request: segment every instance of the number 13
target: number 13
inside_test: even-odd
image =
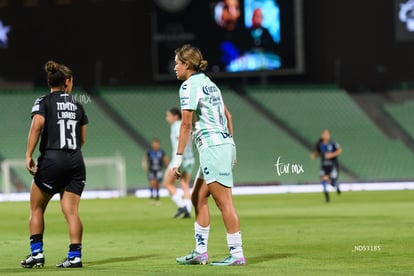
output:
[[[59,124],[60,130],[60,147],[61,149],[65,147],[67,143],[67,148],[70,149],[76,149],[77,145],[76,140],[76,127],[77,121],[75,120],[70,120],[70,119],[66,121],[62,119],[57,121],[58,126]],[[71,131],[70,132],[70,136],[72,137],[67,138],[66,135],[66,129]]]

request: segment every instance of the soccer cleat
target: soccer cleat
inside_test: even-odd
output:
[[[24,261],[23,259],[20,263],[23,268],[42,268],[44,265],[45,259],[43,253],[38,253],[35,255],[28,255]]]
[[[227,257],[220,261],[214,261],[210,264],[213,266],[242,266],[246,265],[246,261],[244,257],[238,258],[234,257],[230,255],[230,256]]]
[[[178,208],[178,209],[175,215],[174,214],[174,218],[177,218],[183,215],[185,217],[189,215],[189,214],[186,207],[182,207]]]
[[[74,258],[67,258],[60,263],[55,266],[58,268],[81,268],[82,266],[81,258],[77,257],[72,257]]]
[[[203,253],[202,254],[198,253],[194,250],[189,254],[185,256],[176,258],[176,261],[178,264],[187,265],[199,264],[204,265],[208,263],[208,258],[209,260],[208,254],[207,252]]]

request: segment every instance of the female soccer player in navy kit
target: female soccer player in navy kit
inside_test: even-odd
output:
[[[59,193],[60,197],[61,208],[68,225],[70,243],[67,258],[56,266],[60,268],[77,268],[82,267],[81,254],[83,228],[78,211],[81,195],[85,186],[86,176],[85,164],[80,150],[86,139],[86,126],[88,119],[83,108],[70,94],[73,87],[73,73],[67,66],[49,60],[45,65],[48,83],[52,92],[37,99],[32,108],[32,121],[29,133],[26,155],[26,168],[34,177],[30,195],[30,218],[29,225],[31,254],[20,263],[23,268],[43,267],[45,260],[43,252],[44,213],[49,202],[54,194]],[[40,155],[36,166],[32,156],[38,142],[40,137]]]
[[[310,157],[313,159],[320,155],[321,159],[321,169],[320,171],[321,183],[323,187],[323,192],[327,203],[330,202],[330,199],[327,187],[328,182],[337,189],[337,193],[340,194],[341,192],[339,187],[339,183],[337,183],[339,172],[338,161],[337,157],[342,153],[342,149],[340,148],[339,144],[331,140],[330,134],[329,130],[325,129],[321,134],[320,140],[316,144],[315,150]]]
[[[239,219],[233,203],[232,196],[233,179],[232,168],[236,160],[236,149],[233,137],[233,129],[231,116],[224,104],[220,89],[203,73],[207,66],[207,61],[203,57],[199,49],[187,44],[175,51],[175,70],[177,78],[184,81],[180,88],[180,97],[182,116],[177,151],[171,166],[176,176],[180,176],[179,170],[183,157],[183,153],[190,137],[190,131],[199,152],[200,165],[193,189],[192,200],[196,213],[196,221],[194,226],[196,247],[190,254],[176,259],[179,264],[206,264],[208,260],[207,246],[210,228],[210,216],[208,202],[208,197],[212,196],[221,212],[227,233],[227,243],[230,255],[222,260],[210,263],[217,266],[245,265],[246,261],[243,253]]]
[[[169,166],[169,160],[164,151],[160,147],[160,141],[156,138],[154,138],[151,144],[151,148],[147,152],[147,153],[144,157],[142,165],[144,169],[147,173],[150,186],[150,200],[154,202],[157,206],[159,203],[159,194],[160,184],[163,179],[163,168]]]

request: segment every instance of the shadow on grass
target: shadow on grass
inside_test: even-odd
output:
[[[158,256],[154,254],[152,255],[146,255],[136,256],[124,257],[110,258],[94,261],[89,261],[84,265],[89,267],[92,266],[101,265],[111,263],[129,262],[134,261],[155,257]]]
[[[275,253],[275,254],[257,255],[259,256],[249,257],[247,259],[247,263],[250,264],[256,264],[265,262],[270,261],[275,261],[275,260],[288,258],[294,256],[294,254],[286,253]]]

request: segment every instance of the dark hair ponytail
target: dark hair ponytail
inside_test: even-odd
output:
[[[182,116],[180,109],[179,109],[175,107],[174,107],[170,109],[169,108],[169,113],[170,113],[174,116],[178,116],[179,120],[181,120]]]
[[[64,86],[67,79],[71,79],[73,75],[71,70],[66,66],[55,62],[56,61],[49,60],[51,61],[46,62],[44,69],[47,74],[47,78],[48,84],[51,87],[57,87]]]

